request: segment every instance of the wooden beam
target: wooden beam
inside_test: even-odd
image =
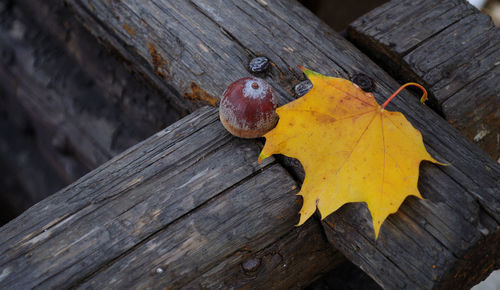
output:
[[[296,183],[273,158],[258,165],[257,157],[262,145],[257,141],[249,141],[230,137],[219,121],[217,109],[203,108],[126,151],[63,190],[42,201],[0,229],[0,288],[31,288],[92,287],[135,288],[172,286],[177,287],[241,287],[245,285],[278,286],[287,288],[298,283],[307,283],[341,263],[345,259],[328,245],[317,222],[313,220],[305,227],[294,228],[300,203],[295,195],[298,189]]]
[[[179,96],[191,97],[192,88],[200,87],[209,96],[218,99],[225,87],[233,80],[248,74],[246,66],[250,58],[256,55],[267,55],[273,63],[271,72],[264,77],[280,91],[282,103],[293,99],[293,86],[304,77],[294,66],[300,64],[325,74],[349,78],[355,73],[363,72],[375,81],[375,96],[380,102],[399,86],[396,82],[348,43],[297,3],[288,1],[228,1],[222,6],[212,1],[194,0],[187,3],[180,1],[165,1],[152,3],[136,2],[68,1],[89,29],[123,54],[156,82],[166,82],[183,93]],[[356,205],[346,206],[347,214],[335,214],[329,220],[334,226],[325,225],[334,245],[384,287],[400,287],[402,282],[409,287],[438,287],[449,281],[456,273],[455,283],[475,283],[491,270],[499,254],[497,249],[489,246],[490,257],[485,260],[478,248],[487,241],[495,241],[489,245],[498,243],[499,202],[498,198],[500,166],[461,136],[440,117],[424,106],[407,92],[392,103],[389,109],[402,111],[422,133],[428,150],[441,161],[451,163],[446,168],[428,164],[422,166],[420,189],[427,201],[409,199],[398,214],[391,218],[383,228],[380,239],[375,243],[367,211],[355,212]],[[484,262],[475,275],[461,276],[469,267],[480,260]],[[396,245],[416,245],[405,252]],[[390,225],[393,218],[397,220],[398,228]],[[136,32],[132,35],[127,27]],[[469,259],[462,259],[466,253]]]
[[[249,59],[255,55],[267,55],[273,63],[271,71],[263,76],[279,91],[282,103],[293,99],[293,86],[305,77],[294,66],[300,64],[325,74],[350,78],[354,73],[363,72],[375,82],[374,94],[380,102],[399,86],[392,78],[351,45],[294,1],[230,1],[220,6],[212,1],[165,1],[157,2],[131,1],[68,1],[68,3],[92,32],[119,53],[160,88],[178,90],[175,102],[189,109],[199,106],[188,101],[215,102],[229,82],[247,74],[246,66]],[[422,166],[420,188],[426,200],[407,199],[399,213],[394,215],[382,227],[379,240],[374,241],[369,215],[362,205],[348,205],[325,221],[324,227],[332,243],[384,287],[393,288],[443,287],[451,282],[467,285],[480,279],[495,267],[498,259],[499,222],[500,218],[498,197],[500,166],[461,136],[440,117],[427,107],[420,105],[415,96],[405,92],[392,102],[389,109],[402,111],[422,133],[428,150],[441,161],[451,163],[446,168],[428,164]],[[119,258],[128,262],[121,265],[112,262],[113,269],[141,269],[141,262],[124,252]],[[82,282],[101,284],[106,276],[101,274],[102,268]],[[155,242],[162,240],[153,236],[137,246],[146,251],[146,244],[156,250]],[[278,165],[272,165],[274,177],[280,180],[288,178]],[[155,285],[162,285],[170,279],[185,279],[179,276],[172,277],[162,276]],[[183,265],[172,264],[173,273],[183,273]],[[140,257],[151,259],[151,253],[140,251]],[[121,188],[112,182],[110,189],[111,194]],[[48,285],[65,276],[55,276],[54,280],[47,280]],[[117,163],[121,170],[127,170],[126,163]],[[94,191],[89,183],[84,189],[87,193]],[[473,274],[468,270],[471,265],[477,266]],[[164,232],[160,230],[157,235],[164,237]],[[14,246],[16,239],[7,243]],[[293,205],[293,199],[284,201]],[[99,254],[88,256],[90,260]],[[76,268],[68,268],[71,274]],[[83,283],[76,278],[74,283]],[[254,238],[260,242],[260,235]]]
[[[456,0],[442,1],[392,1],[370,12],[351,24],[347,30],[349,39],[401,81],[417,80],[429,89],[431,103],[446,120],[496,160],[500,158],[500,73],[500,29],[494,25],[489,16],[481,12],[465,1]],[[408,21],[409,17],[415,21]]]
[[[16,143],[16,148],[8,148],[15,139],[1,138],[3,157],[20,158],[14,152],[20,151],[26,164],[22,169],[15,168],[8,173],[19,177],[30,191],[24,197],[19,190],[13,191],[11,195],[1,196],[7,200],[2,206],[13,206],[20,211],[17,215],[48,195],[63,187],[59,182],[56,188],[47,186],[47,181],[60,180],[69,184],[129,146],[156,132],[159,126],[163,127],[180,114],[173,110],[165,93],[150,87],[132,72],[114,55],[101,46],[72,15],[68,7],[57,1],[28,1],[20,0],[1,13],[3,21],[0,25],[0,49],[4,66],[0,66],[0,87],[4,88],[2,111],[7,112],[15,122],[14,130],[24,131],[25,123],[33,124],[33,140],[24,141],[44,153],[31,152],[27,161],[26,149]],[[226,263],[204,274],[202,284],[243,286],[249,283],[267,288],[271,286],[306,285],[327,271],[349,262],[339,253],[330,247],[326,241],[319,222],[315,221],[305,228],[291,229],[284,235],[266,239],[271,242],[262,249],[247,248],[237,252],[240,264]],[[19,278],[15,285],[34,285],[38,283],[57,284],[57,281],[41,282],[48,276],[38,273],[40,279],[30,276]],[[92,259],[97,268],[102,267],[117,253]],[[66,237],[65,243],[79,247],[77,234]],[[45,271],[35,262],[27,262],[35,273]],[[54,212],[53,219],[70,214],[78,215],[78,209],[58,215]],[[108,215],[95,220],[102,224],[109,224]],[[89,254],[96,248],[89,247],[83,251],[79,257]],[[77,279],[82,280],[89,272],[85,270]],[[54,273],[62,269],[55,267],[47,272]],[[51,252],[54,242],[44,247]],[[25,255],[40,254],[30,249]],[[70,249],[64,252],[73,254],[75,249]],[[44,158],[49,160],[49,166],[44,163]],[[32,216],[40,215],[34,210]],[[177,180],[183,184],[188,180]],[[20,27],[13,31],[12,26]],[[311,263],[309,257],[315,257]]]

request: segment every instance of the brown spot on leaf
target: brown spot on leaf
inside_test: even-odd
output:
[[[167,62],[157,51],[154,46],[151,42],[148,42],[150,56],[151,56],[155,73],[164,79],[167,79],[167,75],[165,72],[165,70],[168,74],[168,69],[166,66]]]
[[[130,36],[133,37],[135,34],[135,29],[130,26],[126,24],[123,24],[123,28],[127,31]]]
[[[332,123],[336,121],[336,119],[326,114],[322,114],[322,113],[320,114],[315,114],[316,119],[318,123],[321,123],[328,124]]]
[[[211,95],[199,87],[196,83],[192,82],[191,83],[191,92],[187,91],[183,93],[185,98],[202,104],[206,104],[211,106],[216,107],[219,101],[218,98],[215,97]]]

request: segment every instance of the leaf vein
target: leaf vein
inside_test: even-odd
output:
[[[370,126],[374,119],[375,119],[376,115],[374,115],[372,119],[369,121],[367,125],[358,138],[352,148],[352,149],[347,157],[344,161],[335,172],[336,175],[343,167],[346,163],[351,157],[356,148],[359,144],[362,138]]]

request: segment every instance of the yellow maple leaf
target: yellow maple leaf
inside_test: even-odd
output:
[[[357,86],[345,79],[324,76],[318,73],[302,68],[313,85],[312,89],[302,97],[277,109],[280,118],[276,127],[265,135],[266,142],[259,159],[279,153],[298,159],[304,167],[306,175],[299,195],[303,196],[303,205],[300,211],[301,217],[298,225],[302,225],[318,208],[323,219],[346,203],[355,202],[366,202],[372,217],[376,239],[381,225],[389,214],[396,212],[407,196],[412,195],[422,198],[417,187],[420,161],[426,160],[438,163],[425,149],[420,132],[413,127],[400,112],[391,112],[384,109],[387,102],[381,107],[375,100],[373,94],[364,92]]]

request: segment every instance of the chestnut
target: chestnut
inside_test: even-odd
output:
[[[220,103],[219,111],[220,119],[225,128],[232,134],[238,137],[245,138],[254,138],[261,137],[266,133],[275,127],[278,120],[278,116],[275,111],[279,103],[276,94],[270,85],[262,79],[254,77],[245,77],[230,84],[223,94],[223,97]]]

